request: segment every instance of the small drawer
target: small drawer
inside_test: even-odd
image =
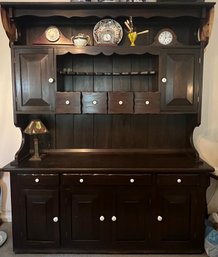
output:
[[[189,185],[199,185],[200,183],[200,175],[198,174],[160,174],[158,175],[157,176],[157,184],[160,185],[182,185],[180,186]]]
[[[22,185],[31,186],[37,186],[42,185],[46,186],[59,185],[59,175],[57,174],[18,174],[19,183]]]
[[[113,185],[150,185],[152,182],[152,175],[150,174],[119,174],[115,175],[110,175],[110,184]]]
[[[57,92],[56,95],[56,113],[81,113],[81,96],[80,92]]]
[[[135,92],[135,97],[134,112],[138,114],[147,113],[159,113],[160,111],[160,93],[158,92]]]
[[[67,173],[62,175],[62,184],[65,185],[117,185],[150,185],[152,182],[152,175],[150,174],[141,175],[135,174],[128,175],[114,174],[92,174],[94,175],[86,174],[67,174]]]
[[[123,113],[133,113],[133,93],[131,92],[108,92],[108,113],[114,114]]]
[[[107,93],[105,92],[83,92],[82,95],[82,112],[85,113],[107,113]]]

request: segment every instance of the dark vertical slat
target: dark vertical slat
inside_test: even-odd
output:
[[[74,115],[74,131],[72,132],[74,135],[74,147],[77,148],[93,148],[93,143],[94,139],[93,138],[93,115],[88,115],[82,114],[84,115]]]
[[[131,70],[131,61],[129,57],[130,56],[122,56],[114,55],[113,58],[113,72],[117,73],[124,72],[130,72]],[[113,91],[130,91],[130,76],[115,75],[114,77],[113,75]]]
[[[73,58],[73,72],[93,72],[93,58],[92,56],[84,55],[74,55]],[[75,75],[74,77],[73,75],[74,90],[77,91],[93,91],[93,76]]]
[[[112,116],[110,115],[94,115],[94,148],[111,148],[112,135],[111,132],[111,124]]]
[[[112,57],[110,56],[99,55],[94,58],[94,72],[99,73],[111,73],[112,71],[112,65],[113,65],[112,61]],[[94,91],[112,91],[112,77],[107,75],[100,76],[96,75],[94,77]]]
[[[72,115],[56,115],[56,148],[58,149],[73,148],[74,144],[74,116]]]
[[[112,148],[129,148],[131,147],[132,133],[131,134],[132,128],[131,119],[131,115],[113,115],[112,118]]]
[[[131,138],[132,144],[131,142],[131,147],[136,148],[147,148],[148,142],[148,115],[133,115],[132,118],[132,128],[131,132],[132,134]]]

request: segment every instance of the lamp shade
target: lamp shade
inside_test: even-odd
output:
[[[26,128],[25,127],[24,133],[31,135],[43,134],[48,132],[48,131],[44,124],[39,120],[32,120]]]

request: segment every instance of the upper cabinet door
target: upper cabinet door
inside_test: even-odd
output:
[[[20,48],[15,50],[15,73],[16,111],[40,112],[47,111],[52,111],[54,108],[54,101],[55,83],[53,53],[53,49],[24,49]]]
[[[161,102],[161,109],[162,111],[197,112],[199,89],[201,79],[200,70],[200,49],[168,49],[163,51],[163,53],[160,58],[160,74],[159,78],[160,80]]]

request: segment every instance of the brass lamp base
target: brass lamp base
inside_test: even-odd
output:
[[[34,155],[28,160],[33,161],[41,161],[43,159],[39,156]]]

